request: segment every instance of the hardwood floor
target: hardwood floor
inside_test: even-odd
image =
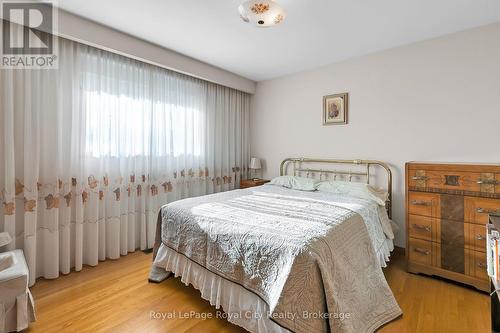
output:
[[[160,284],[153,284],[146,282],[151,261],[151,254],[136,252],[115,261],[102,262],[96,267],[86,267],[80,272],[72,273],[54,280],[39,280],[32,290],[35,299],[37,314],[37,322],[32,324],[26,332],[243,332],[244,330],[220,318],[202,319],[204,318],[150,319],[151,311],[163,313],[173,312],[188,313],[192,311],[199,313],[221,314],[200,298],[199,292],[182,284],[179,279],[171,278]],[[394,255],[389,267],[384,270],[388,281],[404,313],[402,317],[384,326],[379,332],[387,333],[398,332],[490,332],[489,305],[489,296],[464,286],[433,278],[406,273],[404,269],[404,256]]]

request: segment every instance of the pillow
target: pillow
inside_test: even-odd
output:
[[[271,180],[270,184],[275,185],[282,186],[288,188],[305,191],[315,191],[318,180],[313,179],[309,178],[294,176],[281,176],[275,178]]]
[[[319,191],[346,195],[368,200],[372,200],[381,206],[385,206],[385,203],[388,198],[388,193],[382,190],[379,190],[365,183],[356,182],[340,181],[323,181],[316,185],[316,189]]]

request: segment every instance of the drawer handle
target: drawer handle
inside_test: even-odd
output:
[[[428,231],[426,232],[431,232],[431,228],[429,226],[414,224],[412,224],[413,227],[417,229],[424,230]]]
[[[486,263],[480,262],[476,265],[481,268],[486,268],[487,267]]]
[[[414,249],[415,252],[420,253],[425,255],[429,255],[430,253],[430,251],[428,250],[416,247]]]
[[[478,207],[477,209],[476,207],[476,212],[482,214],[499,215],[500,215],[500,210],[493,210],[485,209]]]
[[[432,204],[432,203],[428,201],[413,200],[409,202],[413,205],[414,205],[431,206]]]
[[[479,180],[475,183],[479,184],[490,185],[500,185],[500,181],[496,180]]]
[[[423,181],[421,180],[426,180],[429,178],[426,176],[414,176],[413,175],[412,180]]]
[[[486,237],[480,234],[477,234],[475,238],[477,239],[475,240],[485,240],[486,238]]]

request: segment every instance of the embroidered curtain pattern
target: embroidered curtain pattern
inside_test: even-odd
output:
[[[118,55],[63,39],[59,39],[59,70],[0,70],[0,203],[0,229],[9,232],[14,240],[6,249],[23,248],[30,271],[30,286],[37,277],[53,278],[68,273],[74,267],[78,272],[84,264],[93,265],[107,258],[117,258],[135,250],[151,248],[154,241],[157,212],[162,205],[177,199],[234,189],[241,177],[246,177],[249,154],[249,95],[235,90],[150,65]]]

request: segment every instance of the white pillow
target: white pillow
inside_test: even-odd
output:
[[[305,191],[315,191],[318,180],[313,179],[309,178],[294,176],[280,176],[271,180],[270,184],[275,185],[282,186],[288,188]]]
[[[16,259],[13,253],[9,252],[5,253],[0,253],[0,272],[9,268],[13,266],[17,263]]]
[[[0,247],[1,247],[10,243],[12,240],[8,232],[0,232]]]
[[[316,189],[322,192],[326,192],[351,196],[363,199],[371,200],[375,201],[378,205],[384,206],[388,198],[388,193],[382,190],[376,189],[368,184],[364,183],[357,182],[339,181],[323,181],[316,185]]]

